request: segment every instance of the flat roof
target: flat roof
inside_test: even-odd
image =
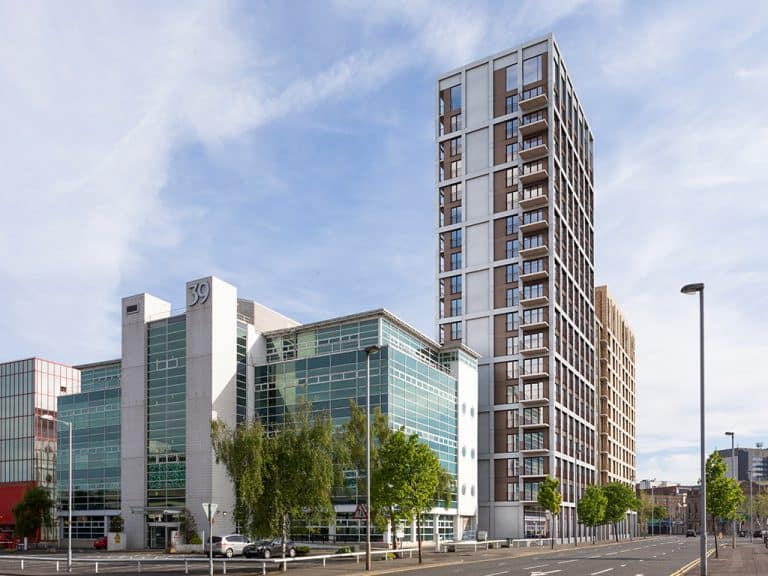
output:
[[[76,365],[72,367],[81,370],[92,369],[121,363],[121,358],[111,360],[99,361],[91,363]]]
[[[294,333],[301,331],[329,327],[338,324],[373,318],[384,318],[425,342],[440,351],[461,350],[475,358],[480,358],[481,355],[467,346],[461,343],[451,344],[447,346],[442,345],[424,334],[385,308],[381,308],[372,310],[324,320],[300,325],[293,327],[262,332],[265,336],[270,337]]]

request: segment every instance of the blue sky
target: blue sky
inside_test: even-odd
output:
[[[708,448],[727,446],[724,430],[735,430],[740,446],[768,440],[763,363],[766,353],[766,284],[768,116],[768,7],[764,3],[579,1],[483,2],[307,2],[21,3],[0,0],[0,296],[0,359],[37,355],[74,363],[119,356],[119,297],[145,290],[182,306],[184,281],[212,273],[237,285],[242,293],[303,322],[383,306],[434,336],[433,80],[439,73],[549,31],[556,35],[596,139],[596,279],[609,286],[638,334],[638,475],[690,482],[697,480],[696,304],[678,291],[688,281],[707,282],[708,354]]]

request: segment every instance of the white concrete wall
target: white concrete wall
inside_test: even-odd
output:
[[[471,221],[483,218],[487,218],[489,214],[489,204],[491,196],[489,190],[489,178],[486,174],[476,178],[468,179],[466,185],[465,197],[466,213],[466,220]]]
[[[465,172],[469,175],[487,169],[489,165],[489,130],[485,128],[467,134],[466,141],[466,155]]]
[[[475,68],[468,70],[466,74],[466,124],[468,129],[472,129],[479,126],[486,124],[489,116],[489,68],[487,64],[484,64]]]
[[[217,419],[232,427],[236,425],[236,382],[237,292],[235,287],[215,277],[208,277],[187,283],[187,311],[186,315],[187,345],[186,377],[187,381],[186,438],[186,507],[192,512],[199,527],[208,527],[202,507],[202,502],[216,502],[219,510],[228,513],[225,518],[221,513],[216,518],[213,535],[223,535],[234,531],[233,515],[235,500],[234,490],[223,465],[215,463],[210,436],[210,422],[215,411]],[[206,300],[193,304],[192,288],[195,284],[208,282],[210,293]]]
[[[458,413],[457,423],[458,435],[458,472],[457,511],[460,516],[477,516],[477,459],[478,455],[477,444],[478,393],[477,386],[477,370],[465,362],[458,361],[454,372],[457,376],[458,383],[457,387]],[[466,491],[462,490],[462,486],[466,486]]]
[[[125,522],[126,544],[128,548],[143,548],[145,544],[145,529],[144,514],[139,510],[146,505],[146,356],[147,322],[168,317],[171,312],[171,304],[147,294],[140,294],[122,299],[121,406],[121,513]],[[136,312],[126,312],[131,306],[137,306]]]

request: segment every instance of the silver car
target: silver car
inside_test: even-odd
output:
[[[242,555],[244,549],[250,542],[247,538],[239,534],[232,534],[224,536],[212,536],[213,551],[213,555],[221,555],[230,558],[236,555]],[[209,543],[206,539],[205,546],[205,553],[209,554]]]

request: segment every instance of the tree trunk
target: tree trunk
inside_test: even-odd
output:
[[[417,524],[417,532],[418,552],[418,556],[419,564],[422,564],[423,560],[422,555],[422,535],[421,518],[421,514],[417,514],[416,518]]]
[[[719,550],[717,532],[716,520],[714,515],[712,515],[713,535],[715,542],[716,558],[719,558]]]
[[[618,544],[619,540],[618,531],[618,522],[614,522],[613,527],[614,525],[614,532],[615,540]]]
[[[551,549],[554,549],[555,533],[555,527],[554,516],[555,515],[550,512],[550,523],[551,527],[550,531],[551,541]]]
[[[284,561],[286,557],[287,532],[287,524],[288,515],[284,513],[283,517],[282,528],[282,557]],[[287,562],[283,561],[281,570],[284,572],[287,571]]]

